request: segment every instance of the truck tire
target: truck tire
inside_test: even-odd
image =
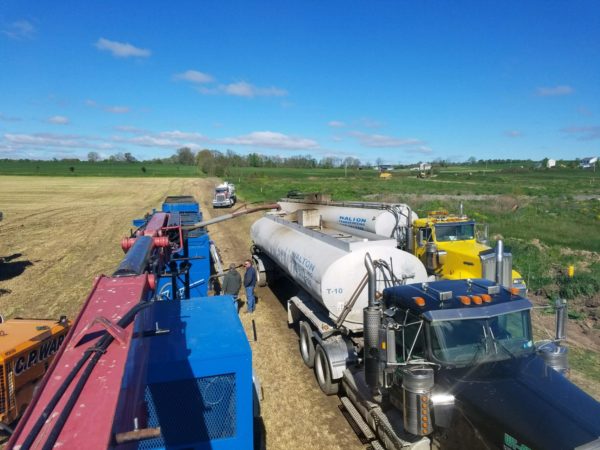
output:
[[[339,389],[339,382],[332,380],[330,367],[329,366],[329,361],[325,351],[319,343],[316,347],[314,366],[314,373],[320,388],[327,395],[333,395],[338,393]]]
[[[301,356],[304,363],[307,367],[312,368],[314,367],[315,357],[315,348],[314,343],[312,337],[312,330],[309,324],[304,321],[299,321],[299,347]]]

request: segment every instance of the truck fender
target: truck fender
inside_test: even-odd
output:
[[[341,335],[337,335],[324,339],[317,333],[313,332],[313,337],[317,343],[321,345],[327,356],[332,380],[339,380],[343,377],[343,373],[346,368],[357,360],[357,355],[351,343]]]

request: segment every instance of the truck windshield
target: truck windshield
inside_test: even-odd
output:
[[[439,321],[431,323],[431,344],[434,357],[441,362],[454,365],[468,365],[486,360],[501,360],[533,352],[529,310],[481,319],[470,319],[446,321]]]
[[[217,188],[214,190],[218,193],[223,193],[227,192],[227,188]]]
[[[436,237],[437,241],[457,241],[474,239],[475,235],[474,222],[469,223],[447,224],[439,224],[435,225]]]

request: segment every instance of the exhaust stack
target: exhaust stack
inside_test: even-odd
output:
[[[496,250],[496,273],[495,280],[497,284],[502,284],[503,272],[503,264],[504,246],[502,240],[498,240]]]
[[[368,307],[364,308],[363,312],[364,316],[364,349],[365,371],[365,379],[368,386],[375,392],[379,387],[380,374],[379,359],[379,332],[381,325],[381,307],[376,301],[376,277],[374,264],[368,252],[365,256],[365,265],[367,269],[368,277]]]

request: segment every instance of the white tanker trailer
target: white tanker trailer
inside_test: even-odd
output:
[[[365,231],[392,238],[403,244],[407,239],[406,232],[418,217],[407,204],[401,204],[366,202],[345,202],[323,201],[318,200],[314,201],[289,198],[285,198],[278,201],[282,211],[289,213],[294,213],[299,210],[308,209],[313,209],[317,210],[326,226],[344,231],[351,229]]]
[[[408,283],[427,281],[427,275],[425,267],[416,257],[395,247],[395,241],[370,233],[362,232],[358,236],[322,227],[312,229],[273,215],[268,215],[255,222],[251,228],[251,237],[254,243],[255,258],[259,264],[259,278],[264,278],[267,270],[274,269],[273,263],[288,275],[316,301],[324,307],[323,311],[334,324],[343,317],[339,325],[354,331],[362,330],[363,308],[367,306],[368,298],[364,286],[366,282],[365,254],[369,253],[373,259],[385,261],[388,266],[388,286],[395,280]],[[377,286],[380,291],[385,287],[385,279],[380,279]]]

